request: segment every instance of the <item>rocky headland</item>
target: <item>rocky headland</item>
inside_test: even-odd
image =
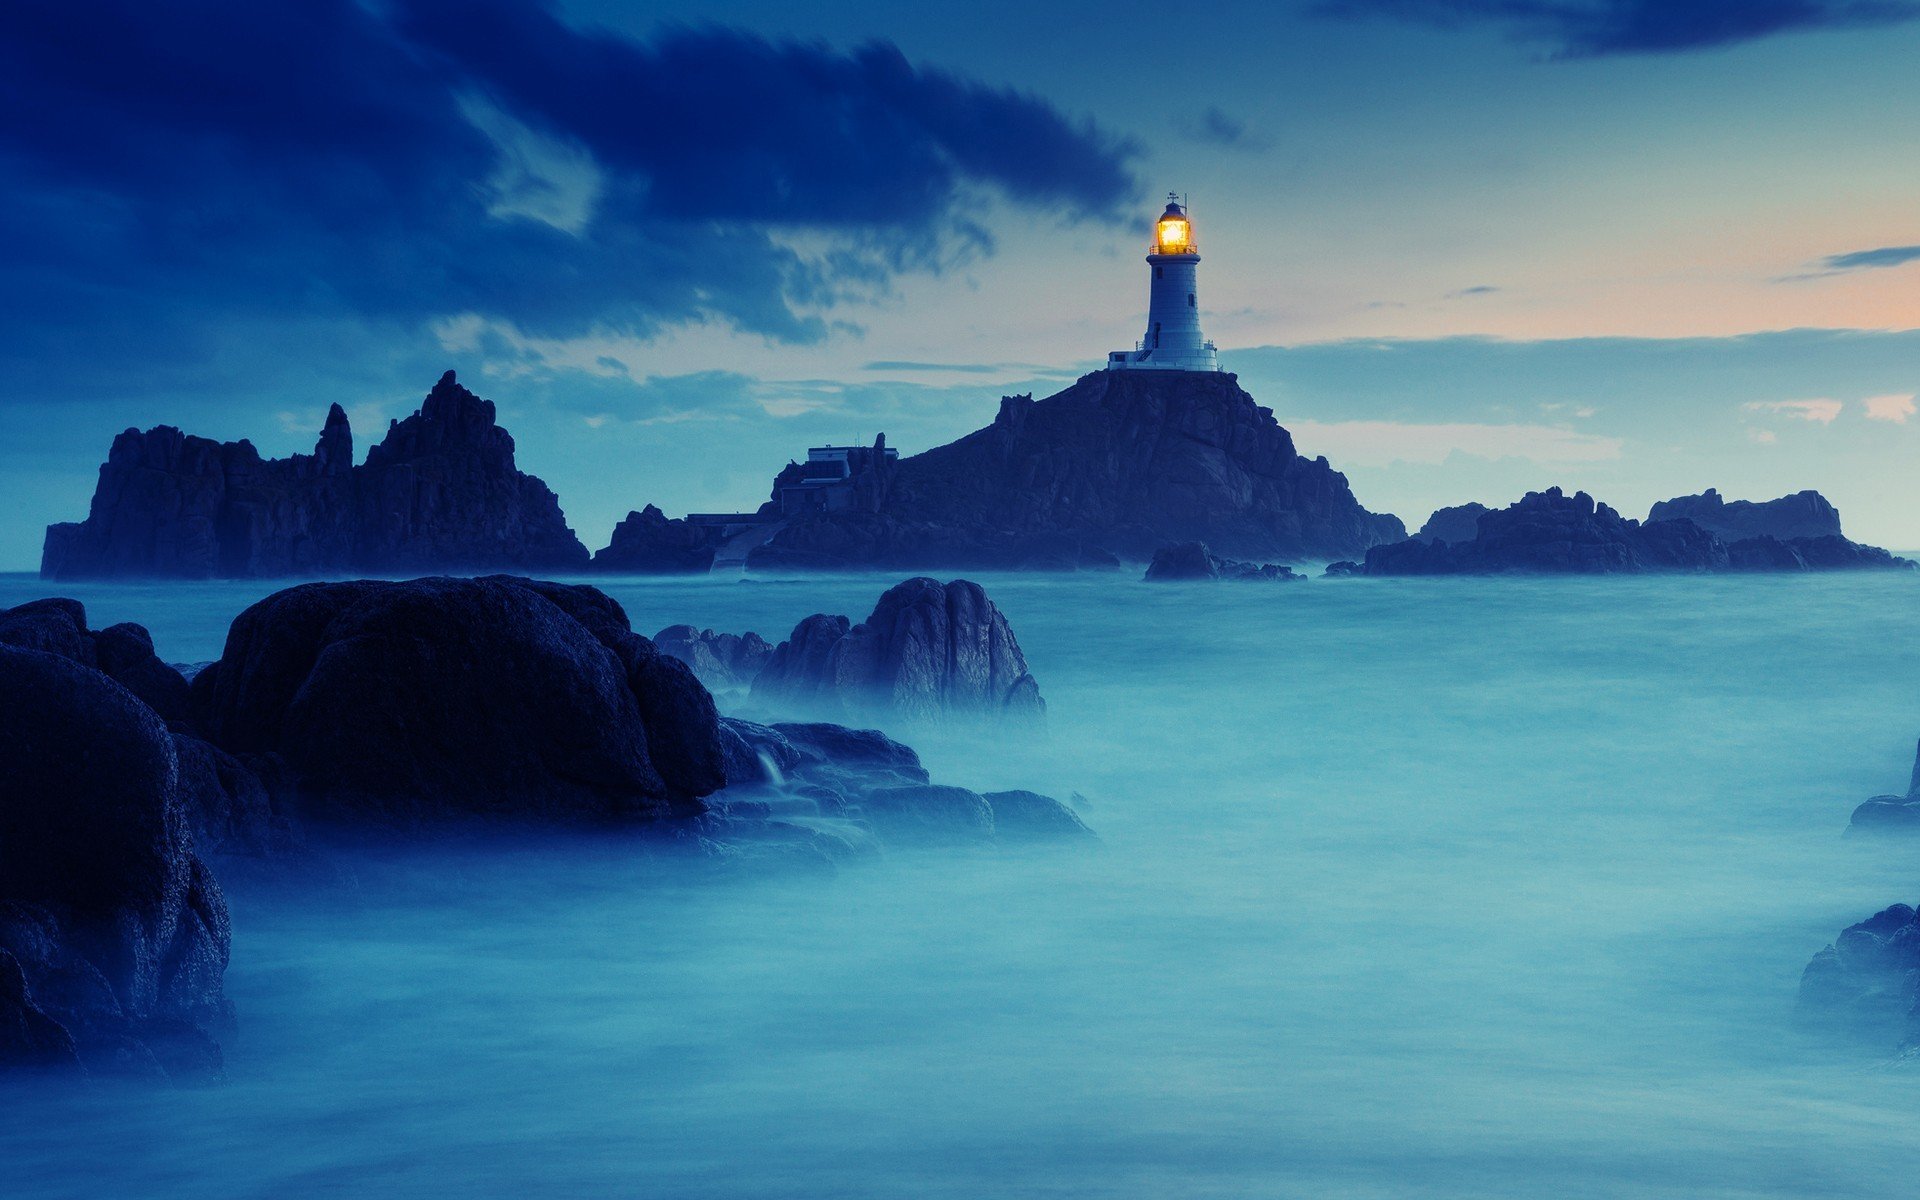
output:
[[[219,443],[166,426],[116,436],[84,522],[51,525],[47,531],[40,574],[47,579],[126,577],[239,578],[500,569],[565,571],[586,569],[588,553],[566,524],[557,499],[541,480],[517,470],[513,438],[496,423],[495,406],[459,385],[449,370],[410,417],[393,422],[357,467],[348,419],[339,405],[332,406],[313,454],[264,460],[250,442]]]
[[[1420,537],[1369,549],[1362,564],[1341,563],[1338,574],[1429,575],[1527,573],[1617,573],[1667,571],[1791,571],[1912,568],[1915,564],[1881,549],[1849,541],[1838,533],[1785,537],[1762,533],[1730,542],[1686,516],[1637,522],[1581,491],[1569,496],[1556,487],[1529,494],[1508,508],[1476,513],[1473,536],[1461,541]],[[1460,532],[1450,519],[1443,532]],[[1806,507],[1794,496],[1795,507],[1786,512]]]

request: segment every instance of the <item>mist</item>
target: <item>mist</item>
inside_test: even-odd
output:
[[[1099,845],[893,851],[828,872],[716,872],[619,837],[557,837],[484,847],[398,849],[357,863],[351,886],[229,882],[236,951],[225,981],[240,1013],[221,1086],[157,1094],[148,1085],[0,1082],[0,1192],[19,1197],[387,1194],[765,1196],[1865,1197],[1907,1195],[1919,1140],[1907,1073],[1880,1069],[1888,1047],[1813,1038],[1793,1021],[1800,969],[1845,924],[1915,894],[1907,850],[1841,835],[1853,803],[1904,782],[1917,727],[1920,615],[1902,575],[1845,572],[1794,576],[1353,580],[1270,586],[1143,584],[1111,576],[977,576],[1010,619],[1049,704],[1047,736],[1012,740],[969,726],[902,731],[942,782],[1080,795]],[[596,581],[646,634],[678,621],[778,638],[813,611],[864,613],[894,576]],[[66,585],[99,624],[139,619],[171,661],[215,658],[231,618],[272,584]],[[44,594],[36,579],[0,576],[0,606]]]

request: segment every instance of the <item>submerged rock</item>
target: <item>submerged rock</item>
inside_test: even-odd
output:
[[[944,585],[930,578],[915,578],[888,589],[864,622],[851,626],[845,617],[817,614],[800,622],[787,640],[778,645],[753,683],[753,699],[776,708],[888,715],[934,722],[955,715],[976,715],[1030,722],[1043,718],[1045,706],[1009,623],[977,584],[960,579]]]
[[[543,482],[516,469],[513,438],[496,423],[494,405],[460,386],[449,370],[407,419],[395,421],[361,466],[353,466],[352,437],[344,410],[334,404],[313,454],[266,461],[249,442],[219,443],[166,426],[118,435],[104,464],[86,521],[49,526],[40,574],[47,579],[126,577],[232,578],[457,568],[585,569],[588,553],[566,525],[556,498]]]
[[[1032,791],[978,792],[932,781],[915,751],[882,733],[825,723],[785,723],[768,726],[722,717],[723,738],[727,745],[728,790],[716,799],[737,815],[741,799],[762,804],[761,816],[802,812],[808,817],[850,822],[875,834],[884,844],[917,845],[1093,839],[1093,833],[1065,803]],[[735,827],[751,835],[754,825],[737,821]]]
[[[1920,832],[1920,748],[1917,748],[1915,765],[1910,779],[1909,788],[1905,795],[1882,795],[1873,797],[1859,805],[1852,813],[1848,833]]]
[[[1257,564],[1221,558],[1212,554],[1204,543],[1189,542],[1163,547],[1156,551],[1145,575],[1147,581],[1213,580],[1254,581],[1290,581],[1304,578],[1287,567],[1274,564]]]
[[[453,818],[622,823],[699,810],[699,798],[721,787],[725,779],[718,723],[711,697],[687,668],[632,632],[620,605],[594,588],[499,577],[309,584],[281,591],[245,610],[233,624],[222,656],[192,683],[196,717],[212,742],[234,755],[270,755],[285,767],[280,781],[305,815],[332,821],[412,826]]]
[[[212,1034],[232,1018],[222,984],[231,939],[223,894],[193,846],[173,735],[156,713],[124,687],[92,668],[53,653],[0,645],[0,1066],[75,1066],[92,1072],[193,1077],[219,1071],[220,1052]]]

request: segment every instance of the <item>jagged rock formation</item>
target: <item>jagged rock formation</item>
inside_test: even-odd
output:
[[[1446,507],[1435,510],[1414,536],[1417,540],[1453,543],[1471,541],[1478,535],[1478,518],[1489,511],[1488,506],[1475,502],[1469,502],[1461,505]]]
[[[1512,572],[1595,573],[1658,571],[1787,570],[1913,567],[1912,563],[1877,548],[1858,545],[1839,537],[1741,540],[1730,546],[1686,518],[1639,523],[1580,491],[1569,498],[1557,487],[1529,494],[1511,506],[1479,515],[1474,538],[1463,542],[1411,540],[1370,549],[1359,572],[1371,575],[1488,574]]]
[[[1284,566],[1273,564],[1257,564],[1221,558],[1212,554],[1204,543],[1189,542],[1160,548],[1156,551],[1143,578],[1149,581],[1216,580],[1251,581],[1289,581],[1305,578]]]
[[[1910,1048],[1920,1043],[1920,919],[1912,907],[1898,903],[1842,931],[1835,941],[1815,955],[1803,972],[1799,995],[1799,1016],[1803,1023],[1816,1029],[1885,1040],[1893,1047]]]
[[[1648,514],[1648,522],[1686,518],[1730,544],[1749,538],[1769,537],[1785,541],[1804,538],[1842,537],[1840,514],[1818,491],[1806,490],[1765,502],[1725,501],[1716,489],[1655,503]]]
[[[773,646],[756,633],[736,634],[697,629],[688,623],[666,627],[654,636],[653,641],[659,650],[687,664],[710,691],[731,691],[749,687],[772,655]]]
[[[192,1077],[219,1071],[220,1052],[211,1035],[232,1017],[221,985],[231,941],[226,905],[215,879],[194,850],[173,736],[159,716],[126,688],[89,666],[56,653],[0,644],[0,1066],[75,1068],[100,1073]]]
[[[978,585],[961,579],[943,585],[930,577],[905,581],[884,593],[865,622],[852,626],[846,617],[817,614],[806,619],[775,650],[753,683],[753,700],[777,708],[829,714],[880,714],[934,722],[959,713],[1034,722],[1043,716],[1045,706],[1009,623]]]
[[[153,577],[212,578],[511,567],[582,570],[589,560],[545,483],[515,468],[513,438],[496,424],[494,406],[459,385],[450,370],[429,393],[418,412],[392,425],[361,467],[352,464],[352,436],[345,413],[334,404],[313,454],[264,461],[250,442],[218,443],[165,426],[124,432],[114,440],[85,522],[49,526],[42,560],[42,578]]]
[[[717,530],[692,524],[684,519],[670,519],[656,506],[649,504],[641,511],[629,513],[614,529],[608,546],[594,553],[592,563],[595,570],[651,574],[700,574],[710,570],[718,547]]]
[[[198,674],[191,685],[196,718],[213,744],[234,755],[272,755],[283,767],[277,780],[305,817],[343,824],[418,827],[457,817],[585,823],[643,821],[691,811],[725,782],[713,699],[683,663],[660,654],[630,627],[621,606],[595,589],[505,577],[308,584],[274,594],[236,618],[221,658]]]
[[[991,425],[948,445],[890,464],[877,462],[860,484],[867,503],[850,511],[797,516],[748,558],[750,567],[1062,567],[1112,565],[1115,556],[1144,560],[1166,542],[1203,540],[1225,554],[1266,560],[1348,556],[1406,536],[1398,519],[1365,511],[1327,460],[1301,458],[1287,432],[1226,373],[1099,371],[1046,400],[1008,396]]]

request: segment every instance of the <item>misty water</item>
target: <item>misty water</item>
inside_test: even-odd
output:
[[[831,874],[714,875],[611,840],[555,837],[492,850],[406,851],[365,867],[354,891],[230,886],[235,940],[227,987],[240,1012],[224,1084],[198,1089],[13,1082],[0,1091],[0,1193],[10,1197],[366,1195],[776,1197],[1706,1197],[1909,1196],[1920,1149],[1913,1070],[1796,1032],[1792,1007],[1801,967],[1844,925],[1920,891],[1913,847],[1841,837],[1852,804],[1904,786],[1920,721],[1920,579],[1891,576],[1322,581],[1282,586],[1145,585],[1128,576],[978,577],[1010,617],[1050,706],[1050,738],[1034,745],[968,732],[911,738],[940,782],[1084,793],[1100,847],[895,851]],[[677,621],[777,636],[814,610],[863,615],[893,576],[604,582],[646,634]],[[94,625],[139,619],[176,662],[216,657],[229,620],[268,585],[59,586],[87,601]],[[37,580],[0,578],[0,605],[48,593]]]

